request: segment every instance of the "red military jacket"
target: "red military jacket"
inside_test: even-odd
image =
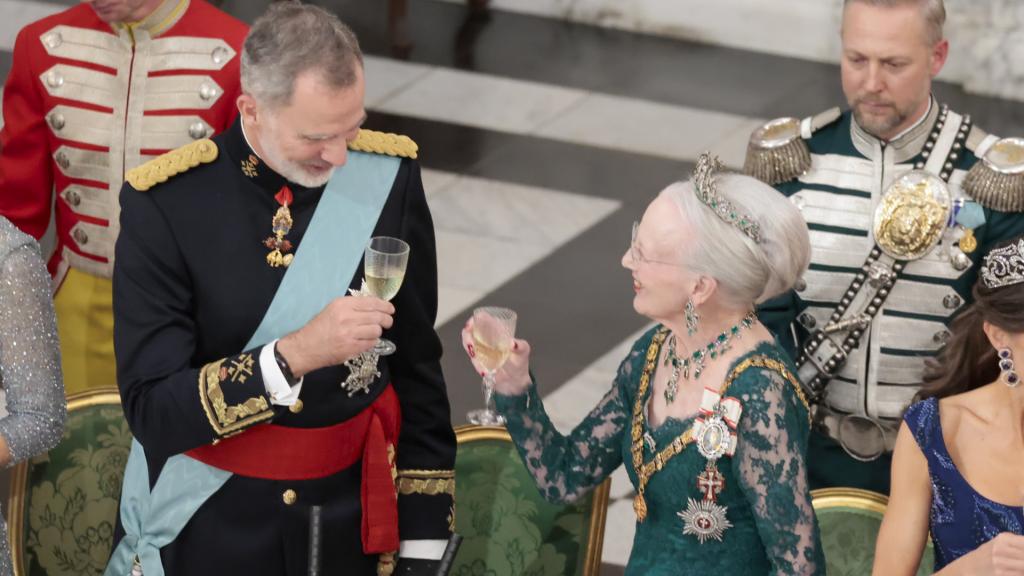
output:
[[[54,206],[57,245],[49,266],[59,282],[69,266],[106,279],[112,276],[114,245],[119,229],[119,191],[127,171],[160,154],[229,128],[237,113],[235,101],[240,91],[239,66],[241,47],[248,30],[247,25],[200,0],[165,0],[152,14],[139,23],[111,25],[100,20],[88,4],[79,5],[26,26],[17,36],[11,71],[4,89],[3,108],[4,125],[0,135],[0,213],[26,232],[38,238],[46,232]]]

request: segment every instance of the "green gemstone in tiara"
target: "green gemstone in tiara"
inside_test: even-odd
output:
[[[703,152],[699,156],[692,180],[697,197],[723,220],[741,231],[756,243],[761,243],[762,239],[760,226],[755,219],[749,215],[743,214],[730,202],[719,195],[717,190],[716,173],[723,171],[724,167],[719,159],[708,152]]]

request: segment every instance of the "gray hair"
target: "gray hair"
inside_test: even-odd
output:
[[[290,1],[273,3],[264,14],[255,21],[244,43],[241,58],[241,85],[243,91],[262,103],[274,107],[288,104],[292,98],[296,77],[310,70],[320,73],[326,83],[335,88],[347,88],[356,83],[358,68],[363,65],[363,57],[355,33],[335,15],[319,7]]]
[[[721,173],[716,178],[718,194],[733,204],[738,212],[749,215],[760,224],[762,242],[756,243],[736,227],[724,221],[697,197],[692,181],[675,183],[664,191],[675,202],[683,217],[693,227],[695,242],[688,249],[688,268],[693,272],[717,279],[720,298],[735,308],[763,302],[792,288],[805,272],[809,264],[811,250],[807,226],[798,208],[778,191],[754,178],[739,174]]]
[[[844,0],[844,9],[852,3],[859,3],[871,6],[887,8],[899,7],[911,5],[918,6],[922,11],[926,27],[927,36],[930,46],[940,42],[944,37],[943,30],[947,15],[943,0]]]

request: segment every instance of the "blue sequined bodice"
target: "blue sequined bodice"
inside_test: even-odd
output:
[[[932,488],[932,503],[930,513],[930,528],[935,550],[935,571],[939,570],[960,557],[972,551],[1002,532],[1024,534],[1024,511],[1018,506],[1009,506],[989,500],[973,489],[957,469],[946,447],[941,428],[938,399],[931,398],[912,405],[907,411],[904,418],[916,441],[927,459]]]

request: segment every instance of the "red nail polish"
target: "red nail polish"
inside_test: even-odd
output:
[[[518,343],[516,342],[514,342],[513,346],[513,350],[518,350]]]
[[[471,358],[475,358],[475,352],[474,348],[472,344],[467,344],[467,349],[468,353]]]

